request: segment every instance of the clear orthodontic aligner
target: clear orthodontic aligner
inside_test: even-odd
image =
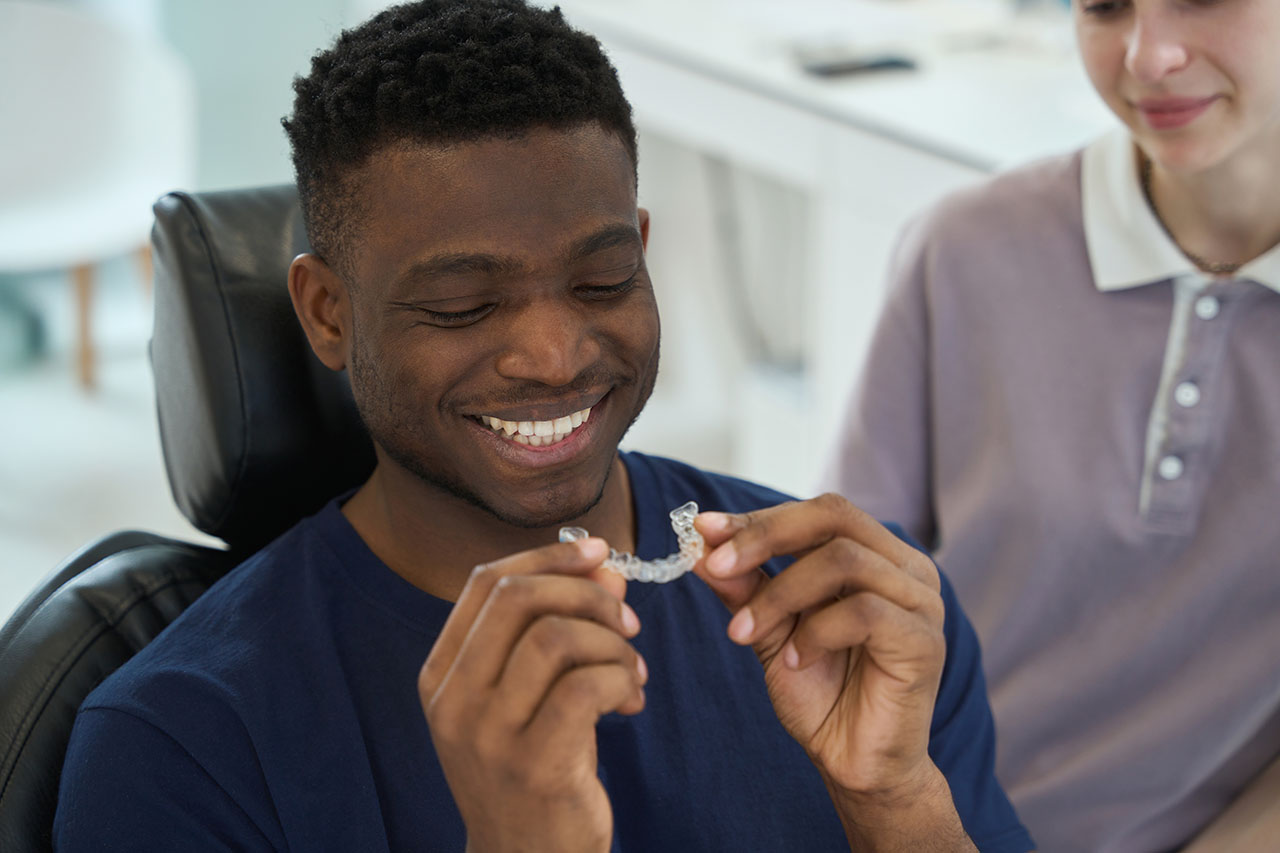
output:
[[[704,538],[694,529],[693,522],[699,511],[697,503],[691,501],[669,512],[672,528],[676,534],[679,545],[679,552],[651,561],[643,560],[628,552],[619,552],[611,548],[603,566],[622,575],[625,579],[645,582],[664,583],[674,580],[689,571],[704,554]],[[559,532],[559,542],[573,542],[585,538],[589,535],[585,529],[578,527],[562,527]]]

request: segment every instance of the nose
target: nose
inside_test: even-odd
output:
[[[599,344],[589,322],[576,307],[552,298],[538,298],[513,313],[504,331],[504,342],[497,360],[497,373],[508,379],[534,382],[555,387],[567,385],[600,358]]]
[[[1135,14],[1127,39],[1125,62],[1126,69],[1139,82],[1150,85],[1158,84],[1167,76],[1185,67],[1190,57],[1181,28],[1170,17],[1163,4],[1157,4]]]

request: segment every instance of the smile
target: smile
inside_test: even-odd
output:
[[[511,421],[485,415],[479,416],[479,420],[495,432],[517,443],[537,447],[553,445],[565,440],[576,430],[588,421],[591,409],[586,408],[552,420],[524,421]]]
[[[1145,99],[1136,103],[1136,107],[1147,125],[1155,130],[1177,129],[1189,124],[1201,115],[1217,100],[1216,96],[1204,98],[1179,98]]]

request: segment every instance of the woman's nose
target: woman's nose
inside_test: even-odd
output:
[[[1125,66],[1129,73],[1141,83],[1152,85],[1162,82],[1164,78],[1186,66],[1190,55],[1184,40],[1182,29],[1161,9],[1135,14],[1127,39]]]

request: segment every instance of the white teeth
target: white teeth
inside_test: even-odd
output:
[[[506,435],[519,443],[535,447],[551,445],[564,440],[576,429],[588,420],[590,412],[588,408],[552,420],[536,421],[510,421],[491,416],[483,415],[478,418],[497,433]]]

